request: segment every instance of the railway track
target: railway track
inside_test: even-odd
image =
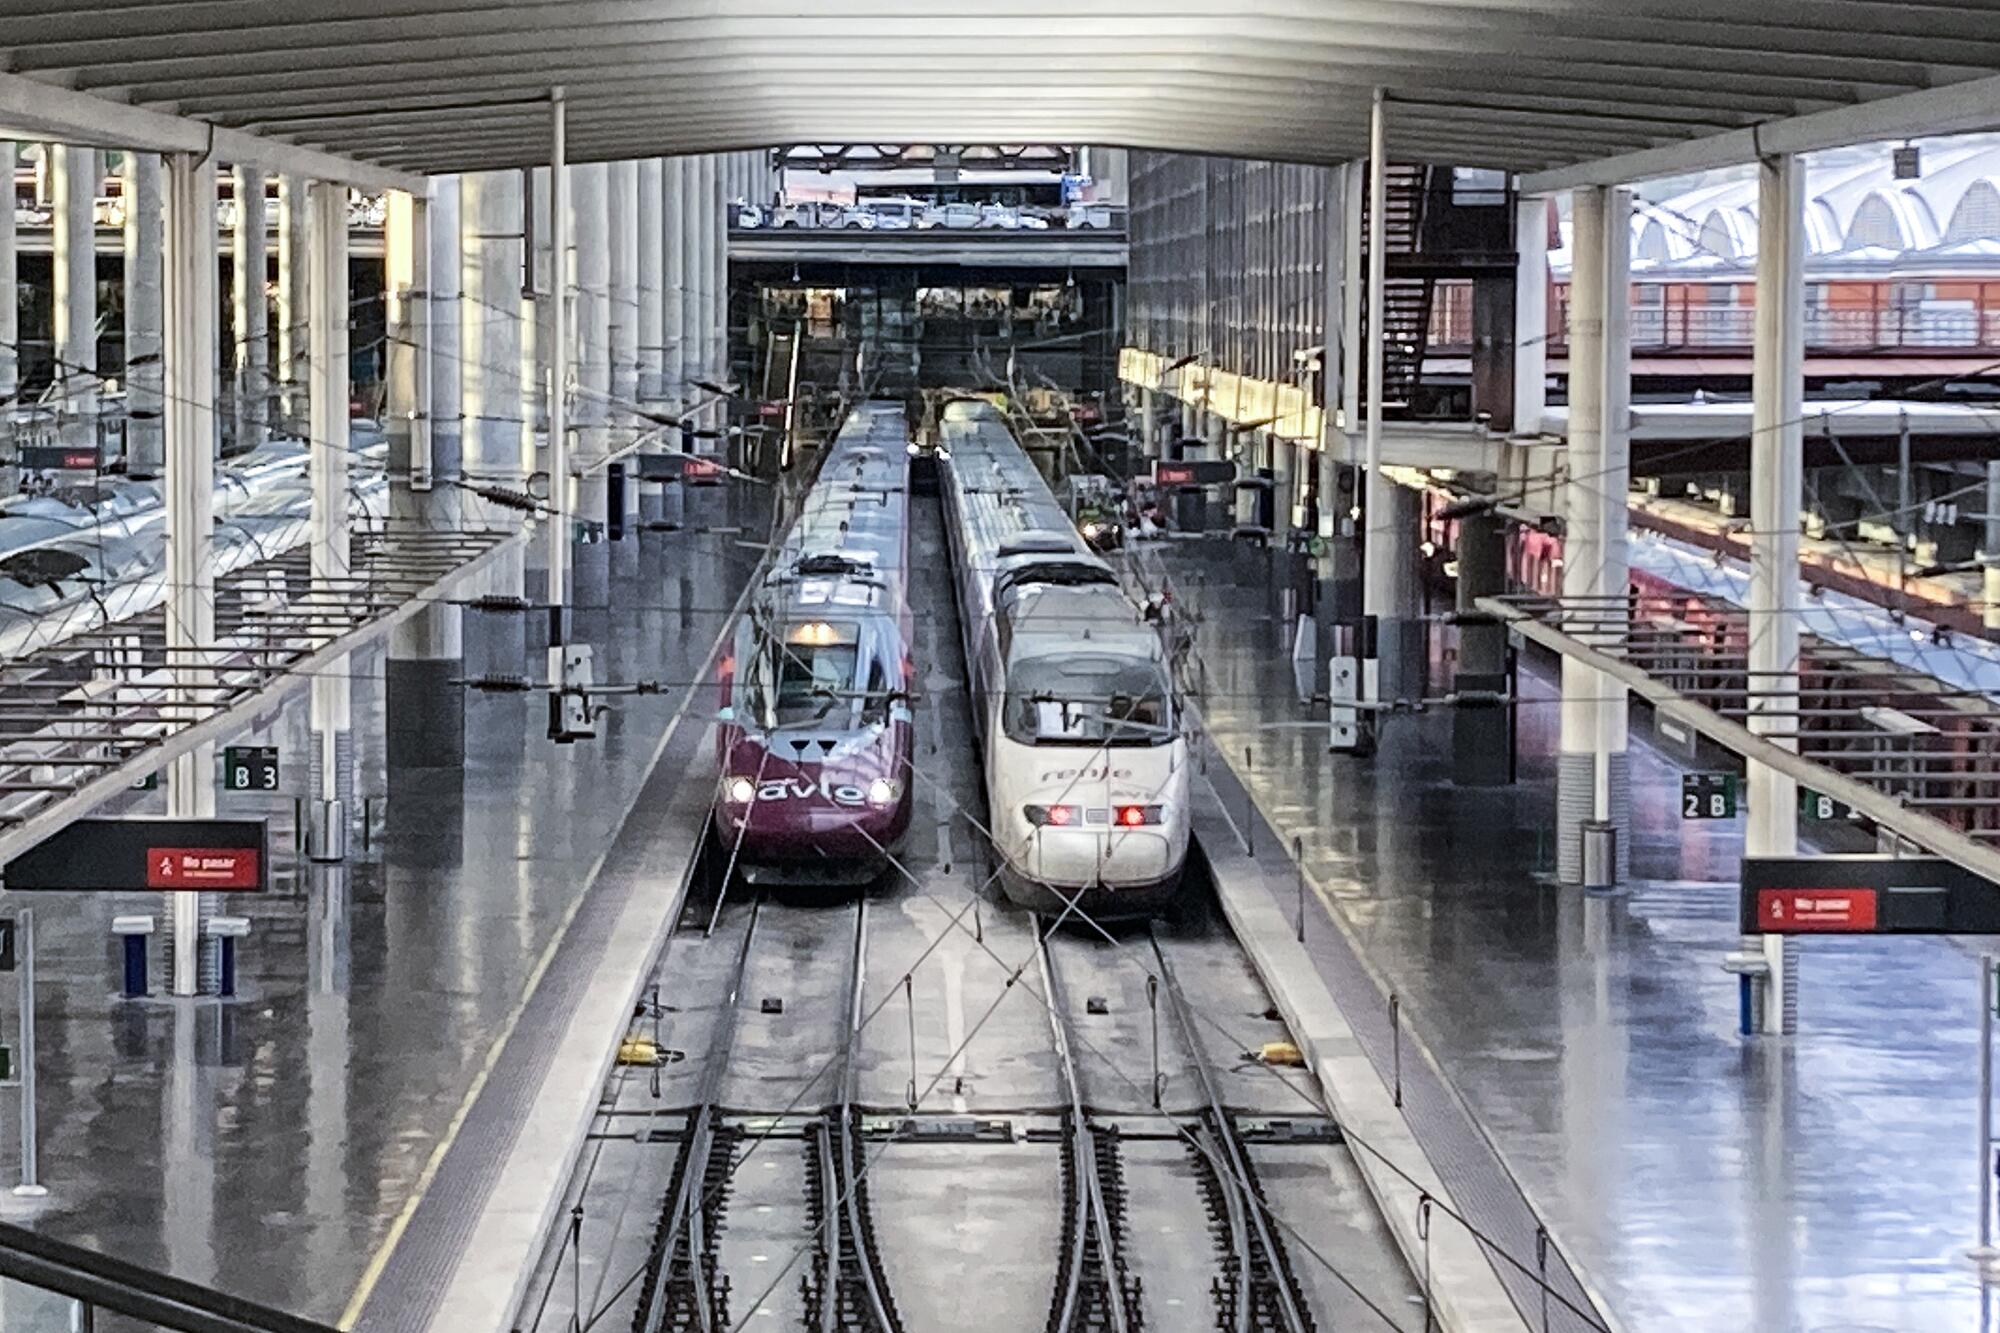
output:
[[[1047,950],[1048,928],[1039,916],[1032,920],[1039,939],[1037,956],[1065,1099],[1062,1134],[1064,1217],[1059,1273],[1046,1333],[1137,1333],[1144,1328],[1140,1283],[1129,1274],[1124,1255],[1124,1193],[1117,1132],[1092,1127],[1074,1057],[1066,1001]]]
[[[1315,1333],[1315,1326],[1286,1248],[1272,1217],[1233,1112],[1223,1099],[1216,1074],[1205,1055],[1192,1008],[1155,929],[1146,935],[1174,1024],[1199,1082],[1204,1104],[1190,1145],[1210,1202],[1211,1221],[1228,1261],[1216,1290],[1217,1328],[1225,1333]]]
[[[856,902],[843,1044],[839,1058],[840,1096],[816,1124],[808,1151],[808,1193],[817,1241],[811,1273],[802,1279],[808,1326],[820,1333],[903,1333],[882,1267],[868,1204],[867,1177],[868,1161],[855,1094],[858,1048],[862,1029],[868,910],[866,898]]]

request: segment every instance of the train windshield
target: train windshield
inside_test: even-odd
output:
[[[813,621],[786,625],[783,635],[765,635],[745,684],[757,716],[766,728],[810,727],[834,719],[844,727],[858,700],[859,626]]]
[[[1112,745],[1157,745],[1173,740],[1169,682],[1161,663],[1106,656],[1069,656],[1016,662],[1011,671],[1003,724],[1009,739],[1028,744],[1102,743]]]

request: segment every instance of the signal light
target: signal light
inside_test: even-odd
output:
[[[1057,805],[1051,806],[1027,805],[1024,810],[1031,825],[1038,827],[1048,826],[1065,827],[1079,822],[1079,808],[1072,805]]]

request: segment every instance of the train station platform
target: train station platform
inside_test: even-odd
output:
[[[1297,703],[1287,633],[1261,583],[1225,548],[1188,542],[1166,548],[1164,565],[1202,621],[1196,643],[1210,686],[1200,703],[1227,786],[1289,850],[1296,838],[1315,907],[1304,929],[1323,971],[1351,952],[1364,985],[1331,987],[1355,1028],[1398,1026],[1403,1071],[1435,1070],[1476,1131],[1465,1144],[1426,1144],[1433,1158],[1491,1154],[1508,1178],[1485,1180],[1487,1192],[1516,1189],[1531,1211],[1525,1227],[1494,1239],[1530,1269],[1537,1218],[1614,1325],[1629,1329],[1932,1330],[1986,1328],[1992,1312],[1967,1252],[1977,1231],[1977,978],[1974,945],[1916,938],[1810,942],[1803,948],[1799,1035],[1781,1038],[1739,1036],[1737,982],[1720,964],[1734,946],[1740,824],[1680,822],[1676,760],[1633,727],[1633,882],[1613,895],[1589,895],[1553,882],[1557,698],[1548,663],[1523,663],[1518,783],[1505,789],[1459,789],[1450,780],[1450,712],[1390,718],[1379,754],[1362,760],[1327,753],[1323,709]]]
[[[689,506],[689,530],[639,533],[612,548],[610,607],[574,609],[571,637],[595,644],[599,682],[658,681],[659,694],[608,696],[596,739],[563,746],[546,739],[546,703],[538,694],[467,692],[463,769],[425,770],[418,782],[389,780],[380,655],[353,659],[358,794],[363,808],[344,865],[313,865],[293,850],[292,798],[218,793],[219,815],[270,818],[273,890],[228,905],[250,919],[236,1000],[170,1001],[157,974],[151,999],[123,1000],[111,916],[159,910],[158,895],[33,895],[39,980],[40,1174],[49,1194],[31,1202],[0,1191],[0,1217],[126,1260],[313,1319],[336,1322],[400,1264],[425,1273],[420,1209],[481,1090],[520,1075],[499,1059],[566,939],[590,925],[578,908],[623,829],[635,823],[658,841],[684,837],[677,824],[629,819],[762,547],[763,503],[714,489]],[[536,677],[543,674],[528,615],[467,614],[466,649]],[[273,713],[242,741],[279,745],[285,786],[304,786],[306,707],[303,696]],[[0,1170],[13,1179],[15,1094],[1,1092]],[[136,813],[160,809],[158,793],[135,792],[127,804]]]

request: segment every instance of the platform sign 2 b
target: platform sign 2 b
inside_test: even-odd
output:
[[[267,827],[264,820],[128,818],[83,818],[5,864],[5,888],[16,891],[183,891],[260,892],[268,887]]]
[[[1681,810],[1683,820],[1718,820],[1735,818],[1738,812],[1738,776],[1730,773],[1683,773],[1681,780]]]
[[[252,791],[275,792],[279,784],[279,752],[276,746],[225,746],[223,761],[223,786],[226,791]]]

